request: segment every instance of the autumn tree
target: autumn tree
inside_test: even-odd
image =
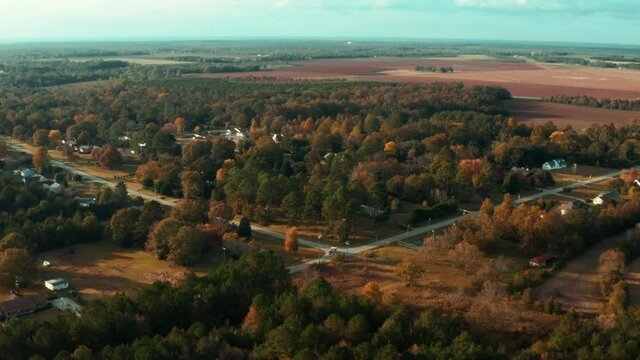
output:
[[[10,232],[0,239],[0,252],[10,248],[25,249],[29,250],[30,252],[34,250],[34,246],[29,241],[22,233],[16,232]]]
[[[62,135],[63,134],[59,131],[61,130],[53,129],[49,131],[48,136],[49,144],[51,144],[51,146],[54,146],[60,142]]]
[[[79,157],[71,146],[64,146],[63,149],[63,153],[65,157],[66,160],[72,163],[76,163],[77,162]]]
[[[286,252],[297,252],[299,247],[297,228],[293,227],[287,229],[285,233],[284,248]]]
[[[204,179],[201,173],[197,171],[190,170],[186,170],[180,174],[180,178],[182,185],[184,198],[190,199],[191,198],[198,198],[202,196],[204,192],[205,184]]]
[[[220,223],[225,224],[232,220],[233,216],[233,209],[227,205],[225,201],[217,201],[212,204],[209,209],[208,216],[210,223]]]
[[[426,270],[420,260],[415,256],[406,256],[397,268],[395,272],[399,279],[404,282],[410,287],[414,286],[421,277],[425,274]]]
[[[32,144],[35,146],[40,147],[47,147],[49,144],[48,131],[45,129],[39,129],[34,132],[32,140]]]
[[[610,249],[601,254],[599,259],[599,263],[597,271],[600,278],[599,282],[601,291],[604,296],[607,296],[611,293],[613,285],[622,279],[623,277],[625,265],[625,256],[622,251],[615,249]]]
[[[181,223],[171,218],[166,218],[153,225],[152,227],[145,244],[145,249],[150,252],[151,252],[159,259],[165,259],[169,253],[169,240],[177,233],[181,226]]]
[[[185,130],[186,122],[184,118],[180,117],[179,117],[175,119],[174,122],[178,135],[183,136],[185,132]]]
[[[102,167],[108,169],[115,169],[123,164],[123,159],[121,154],[116,148],[109,144],[108,144],[103,148],[97,163]]]
[[[35,276],[36,270],[35,261],[28,251],[24,249],[8,248],[1,252],[0,253],[0,287],[6,289],[16,289],[20,282],[30,279]]]
[[[462,267],[467,275],[469,274],[478,267],[483,256],[482,252],[478,248],[477,246],[471,244],[466,241],[463,241],[455,245],[455,246],[451,251],[452,256],[455,262],[461,267]]]
[[[378,283],[370,281],[365,284],[365,285],[362,290],[362,296],[370,300],[374,303],[377,304],[381,304],[382,300],[383,294],[379,287]]]
[[[390,154],[395,154],[397,151],[397,145],[395,141],[390,141],[384,144],[384,152]]]
[[[255,336],[260,330],[260,315],[257,309],[254,305],[249,306],[249,310],[242,323],[242,328],[251,331]]]
[[[171,212],[171,216],[178,221],[186,223],[192,223],[194,224],[207,222],[209,209],[207,201],[195,199],[183,199],[178,202]]]
[[[33,163],[34,167],[35,167],[41,171],[49,162],[49,156],[48,151],[45,147],[41,146],[36,151],[33,155]]]

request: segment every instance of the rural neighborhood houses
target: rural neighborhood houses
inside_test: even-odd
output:
[[[542,166],[543,169],[548,171],[562,169],[567,167],[567,163],[565,159],[555,159],[544,163]]]

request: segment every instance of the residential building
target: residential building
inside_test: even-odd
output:
[[[534,267],[546,267],[549,262],[556,259],[556,255],[552,253],[546,253],[544,254],[531,259],[529,259],[529,266]]]
[[[39,310],[45,309],[51,305],[47,301],[46,296],[26,296],[24,297],[16,297],[10,300],[0,302],[0,315],[6,319],[8,319],[33,313]]]
[[[67,289],[69,286],[69,282],[66,280],[62,278],[57,278],[53,279],[47,280],[44,283],[45,287],[49,289],[50,290],[55,291]]]
[[[593,205],[606,205],[611,203],[615,203],[618,199],[619,197],[619,193],[614,191],[614,192],[601,193],[592,200]]]
[[[550,170],[554,170],[566,168],[568,165],[565,159],[555,159],[544,163],[542,167],[543,169],[548,171]]]

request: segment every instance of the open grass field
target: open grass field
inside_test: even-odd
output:
[[[185,273],[194,269],[173,265],[166,261],[155,259],[152,254],[142,250],[122,249],[109,242],[97,242],[73,246],[74,253],[70,253],[68,249],[60,249],[41,254],[45,259],[51,262],[52,266],[45,269],[41,269],[37,283],[52,278],[61,277],[70,281],[71,287],[77,291],[84,299],[90,299],[113,295],[119,292],[127,292],[158,280],[167,281],[175,281],[181,279]]]
[[[383,302],[391,298],[395,298],[417,309],[434,308],[444,312],[465,315],[472,325],[480,330],[491,328],[499,321],[507,331],[520,332],[526,329],[544,329],[535,331],[535,336],[541,336],[558,322],[554,316],[533,311],[514,303],[504,304],[500,314],[500,320],[486,316],[481,308],[477,307],[473,279],[475,274],[467,274],[446,256],[426,265],[426,274],[411,288],[397,278],[395,271],[397,267],[405,257],[417,255],[417,251],[395,245],[390,245],[370,252],[369,257],[360,256],[351,258],[342,265],[327,265],[320,270],[313,268],[296,275],[295,280],[301,285],[320,275],[330,282],[337,293],[360,295],[365,284],[370,281],[377,283],[383,295]],[[523,260],[508,258],[507,263],[510,269],[514,270],[522,266]],[[505,280],[511,276],[511,271],[504,274]]]
[[[420,83],[461,81],[469,85],[484,85],[503,86],[515,96],[524,97],[544,97],[562,94],[567,95],[587,95],[597,97],[632,99],[640,98],[640,71],[612,69],[600,69],[576,66],[559,66],[544,64],[483,61],[472,59],[457,59],[381,58],[368,58],[366,59],[341,59],[292,62],[293,66],[267,72],[254,72],[196,75],[200,77],[222,78],[231,77],[241,78],[256,77],[268,77],[284,79],[312,80],[339,79],[362,81],[403,82]],[[438,67],[449,66],[454,69],[454,73],[441,74],[415,71],[417,65]]]
[[[594,124],[605,124],[612,123],[616,125],[626,125],[633,119],[640,120],[640,112],[614,110],[572,105],[560,104],[529,100],[516,99],[503,102],[506,108],[510,112],[511,116],[520,122],[530,125],[535,124],[543,124],[551,121],[560,129],[570,126],[575,130],[579,132],[589,127]]]

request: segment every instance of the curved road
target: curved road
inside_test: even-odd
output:
[[[337,252],[352,255],[364,252],[387,245],[394,242],[402,241],[426,234],[434,230],[449,226],[453,224],[466,215],[465,214],[426,226],[417,227],[409,231],[385,238],[368,244],[351,247],[338,247]],[[536,200],[542,197],[561,193],[566,188],[574,189],[587,185],[616,177],[622,172],[618,170],[604,175],[562,186],[549,189],[545,189],[538,193],[515,200],[514,204],[518,204]],[[330,261],[331,257],[328,253],[332,246],[302,238],[298,242],[305,246],[323,250],[325,255],[320,258],[288,267],[291,272],[298,272],[306,269],[313,264]],[[115,187],[116,181],[90,174],[62,161],[56,160],[50,160],[51,164],[95,182],[106,186]],[[146,200],[152,200],[173,208],[177,199],[169,198],[162,199],[150,192],[128,189],[128,193],[133,196],[139,196]],[[33,154],[34,148],[28,145],[20,143],[6,136],[0,136],[0,138],[6,140],[9,147],[22,152]],[[251,225],[252,231],[284,240],[284,234],[256,225]],[[466,212],[472,216],[477,212]]]

